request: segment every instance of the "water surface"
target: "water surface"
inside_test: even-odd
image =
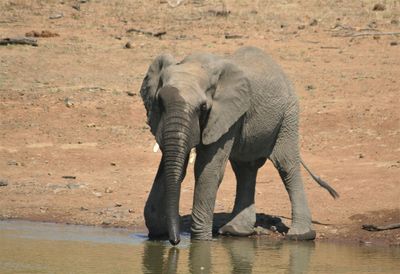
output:
[[[313,242],[300,243],[271,240],[265,238],[235,238],[221,237],[212,241],[191,243],[188,235],[183,235],[181,245],[172,248],[168,241],[148,241],[145,234],[127,230],[80,226],[25,222],[21,221],[0,221],[0,274],[13,273],[400,273],[400,248],[391,247],[363,246]]]

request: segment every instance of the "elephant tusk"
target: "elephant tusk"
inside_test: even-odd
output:
[[[159,146],[157,142],[156,142],[153,147],[153,151],[154,153],[158,152],[159,148]]]
[[[191,163],[192,165],[196,157],[196,149],[194,148],[190,151],[189,161],[190,165]]]

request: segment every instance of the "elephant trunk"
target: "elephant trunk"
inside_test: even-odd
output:
[[[166,212],[169,240],[173,245],[177,245],[180,241],[180,229],[179,206],[181,183],[184,177],[187,167],[188,157],[190,150],[190,126],[190,119],[184,115],[174,112],[173,114],[166,118],[167,123],[164,125],[163,136],[163,154],[165,171],[166,187]]]

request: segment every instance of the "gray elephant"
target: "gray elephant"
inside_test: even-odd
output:
[[[191,235],[193,239],[210,239],[212,235],[212,220],[217,191],[222,180],[228,159],[237,178],[236,198],[231,220],[220,229],[220,233],[227,233],[235,235],[247,235],[252,233],[256,216],[254,197],[257,171],[269,158],[278,170],[290,198],[292,213],[292,224],[286,238],[300,240],[313,240],[316,235],[311,224],[311,215],[307,202],[300,173],[300,164],[304,165],[300,158],[298,126],[299,114],[298,101],[291,84],[279,66],[262,50],[252,47],[242,47],[229,57],[221,57],[206,53],[191,54],[178,63],[171,55],[159,55],[151,64],[143,81],[140,92],[147,112],[148,124],[162,152],[162,157],[154,183],[145,206],[144,215],[150,238],[168,235],[170,241],[174,246],[180,242],[180,227],[179,204],[181,183],[185,176],[190,150],[195,147],[197,154],[195,164],[195,184],[192,214]],[[307,169],[316,181],[335,197],[339,196],[331,187],[314,175]]]

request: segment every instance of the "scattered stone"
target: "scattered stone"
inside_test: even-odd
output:
[[[14,160],[11,160],[7,162],[8,165],[21,166],[22,164]]]
[[[69,108],[73,107],[74,105],[74,101],[73,103],[72,99],[68,98],[65,98],[64,101],[65,105]]]
[[[88,211],[89,209],[85,207],[81,206],[80,209],[82,211]]]
[[[106,187],[104,192],[107,193],[113,193],[113,191],[110,187]]]
[[[385,5],[381,3],[376,3],[378,4],[375,4],[372,10],[375,11],[384,11],[386,9]]]
[[[358,158],[362,159],[362,158],[366,157],[361,153],[359,155],[358,153]]]
[[[135,92],[129,91],[128,90],[127,95],[132,97],[137,95]]]
[[[307,85],[306,88],[307,91],[310,91],[315,89],[315,86],[311,85]]]
[[[8,186],[8,181],[4,179],[0,179],[0,187],[3,187]]]
[[[116,202],[115,205],[115,207],[122,207],[122,204],[118,202]]]
[[[238,39],[243,38],[243,35],[233,34],[225,33],[225,39]]]
[[[26,35],[24,36],[29,37],[38,37],[43,38],[56,37],[61,36],[58,33],[45,30],[44,30],[40,32],[33,30],[24,34]]]
[[[73,10],[74,9],[78,11],[80,11],[80,3],[79,2],[72,5]]]
[[[308,24],[311,26],[316,26],[318,23],[319,22],[315,19],[314,19]]]
[[[49,17],[49,19],[55,20],[53,19],[59,19],[63,17],[64,16],[63,13],[53,13],[55,14],[51,14]]]
[[[397,46],[399,43],[396,41],[392,41],[391,43],[390,41],[390,46]]]
[[[280,28],[284,29],[282,28],[286,28],[289,26],[285,23],[282,23],[280,26]]]
[[[299,24],[298,29],[301,30],[305,29],[305,25],[300,25]]]
[[[397,19],[392,19],[390,23],[393,25],[399,25],[400,23],[400,21]]]
[[[96,124],[94,123],[91,123],[87,124],[87,127],[90,128],[95,128],[96,126]]]
[[[212,16],[221,17],[225,17],[230,16],[228,15],[232,12],[224,8],[222,9],[212,9],[208,10],[208,12],[207,13]]]
[[[124,48],[129,49],[133,47],[132,43],[129,41],[125,44]]]
[[[64,179],[76,179],[76,176],[69,175],[65,175],[61,177]]]
[[[133,209],[129,209],[128,212],[131,213],[135,213],[135,210]]]
[[[81,184],[73,183],[69,183],[65,186],[69,189],[77,189],[82,188],[82,185]]]
[[[91,193],[97,197],[97,198],[101,198],[102,196],[103,195],[99,192],[94,191]]]
[[[371,21],[367,26],[372,29],[376,29],[378,26],[376,21]]]
[[[102,225],[109,225],[112,223],[109,221],[104,221],[103,220]]]
[[[0,39],[0,46],[17,45],[28,45],[36,47],[38,46],[37,40],[33,38],[29,37],[21,37],[9,38],[10,37],[6,38]]]

